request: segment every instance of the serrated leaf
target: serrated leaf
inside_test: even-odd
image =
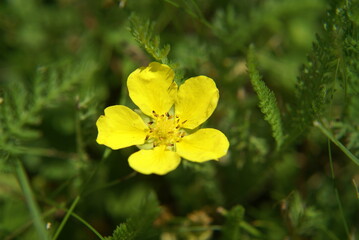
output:
[[[285,139],[283,131],[282,122],[280,111],[277,105],[276,98],[274,94],[266,85],[263,81],[257,69],[254,57],[254,48],[252,45],[249,50],[248,56],[247,58],[248,70],[251,82],[254,89],[258,96],[259,100],[259,106],[262,112],[265,116],[265,120],[271,125],[273,137],[275,138],[277,145],[278,150],[282,145]]]

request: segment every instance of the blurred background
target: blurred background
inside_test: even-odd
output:
[[[74,200],[76,205],[69,219],[59,232],[58,239],[101,239],[100,235],[109,239],[199,239],[320,239],[355,239],[359,237],[359,196],[358,192],[359,174],[355,159],[359,152],[359,136],[357,118],[355,74],[350,75],[343,70],[357,65],[359,4],[348,5],[350,1],[301,0],[223,0],[121,0],[4,0],[0,5],[0,239],[40,239],[41,226],[37,226],[33,207],[29,206],[29,194],[24,193],[24,181],[28,183],[39,213],[49,235],[54,236]],[[214,79],[220,92],[219,105],[205,126],[219,129],[226,134],[231,144],[228,154],[218,162],[214,161],[199,164],[183,161],[179,168],[165,176],[143,175],[133,172],[126,159],[137,149],[133,147],[111,152],[96,143],[96,120],[108,105],[122,104],[135,108],[128,95],[126,84],[127,76],[136,69],[156,60],[145,48],[146,39],[160,39],[148,43],[158,49],[170,49],[164,59],[175,69],[178,82],[197,75],[205,75]],[[333,50],[339,57],[327,62],[334,70],[332,82],[320,83],[330,101],[323,103],[320,118],[334,129],[334,137],[342,142],[344,148],[354,154],[352,158],[335,146],[319,128],[307,126],[284,148],[278,150],[271,128],[258,105],[258,97],[252,86],[247,70],[247,54],[251,43],[255,48],[256,63],[263,81],[274,94],[289,135],[293,124],[289,116],[298,102],[298,91],[311,88],[311,82],[319,81],[319,76],[326,76],[326,58],[315,58],[316,54],[326,55],[325,49]],[[323,67],[304,82],[302,76],[308,67],[319,63],[323,60]],[[27,180],[21,179],[21,168]]]

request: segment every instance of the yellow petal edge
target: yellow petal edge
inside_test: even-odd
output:
[[[178,154],[172,151],[166,150],[164,146],[162,147],[157,147],[152,150],[141,150],[131,155],[128,160],[131,167],[135,170],[143,174],[150,174],[155,173],[153,174],[163,175],[177,168],[180,163],[181,158]]]
[[[127,107],[120,105],[116,105],[105,108],[105,115],[100,116],[96,123],[98,130],[97,143],[105,145],[115,150],[135,145],[144,144],[148,128],[139,115]]]
[[[228,150],[229,146],[229,142],[226,136],[220,131],[216,129],[209,128],[205,128],[199,130],[194,133],[184,137],[180,142],[176,144],[176,152],[182,157],[188,160],[196,162],[202,162],[210,160],[216,160],[226,154]]]
[[[198,76],[189,79],[185,81],[185,83],[181,85],[178,92],[176,101],[175,106],[175,110],[176,114],[180,117],[181,121],[186,121],[183,125],[184,128],[193,129],[195,128],[204,122],[211,116],[217,105],[219,97],[219,92],[216,86],[214,81],[210,78],[205,76]]]
[[[141,110],[145,114],[149,116],[153,116],[153,110],[158,114],[164,114],[170,110],[175,101],[177,90],[177,84],[173,82],[174,76],[174,72],[169,66],[155,62],[151,62],[147,67],[140,68],[131,73],[128,78],[127,82],[127,86],[129,91],[129,95],[132,100]]]

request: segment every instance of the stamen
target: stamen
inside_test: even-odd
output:
[[[160,116],[153,110],[152,112],[155,117],[156,117]]]
[[[182,135],[182,131],[180,131],[182,125],[178,115],[171,115],[168,111],[163,114],[158,114],[153,109],[152,113],[154,118],[146,123],[149,128],[146,138],[147,143],[151,143],[154,147],[163,146],[170,147],[174,147],[177,142],[181,141]],[[184,124],[187,121],[183,121]]]

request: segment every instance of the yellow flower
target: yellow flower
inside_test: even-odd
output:
[[[205,76],[199,76],[188,79],[179,87],[174,81],[174,72],[169,66],[155,62],[151,62],[148,67],[139,68],[130,74],[127,81],[130,99],[139,107],[141,111],[136,112],[123,105],[108,106],[104,111],[105,115],[100,116],[96,123],[98,130],[97,142],[113,149],[118,149],[136,145],[141,149],[130,156],[128,160],[131,167],[138,172],[145,174],[156,174],[163,175],[175,169],[180,163],[181,157],[194,162],[202,162],[210,160],[216,160],[226,154],[229,146],[228,140],[224,134],[218,130],[210,128],[195,130],[198,126],[207,120],[216,108],[219,96],[218,90],[213,80]]]

